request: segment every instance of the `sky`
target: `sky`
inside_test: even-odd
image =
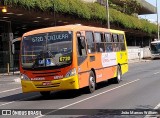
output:
[[[157,22],[157,14],[147,14],[149,15],[145,14],[147,15],[139,15],[140,19],[141,18],[147,19],[153,22]],[[160,0],[157,0],[158,12],[158,16],[159,22],[160,24]],[[146,1],[155,6],[156,6],[156,0],[144,0]]]

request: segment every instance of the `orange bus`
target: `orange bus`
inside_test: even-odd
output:
[[[67,25],[65,26],[61,26],[45,28],[32,31],[25,33],[22,38],[21,47],[20,69],[21,75],[21,83],[23,92],[39,92],[45,96],[49,95],[51,91],[57,90],[61,90],[78,89],[86,87],[89,92],[91,93],[95,91],[96,83],[112,79],[117,83],[121,82],[122,75],[128,71],[128,62],[127,49],[125,35],[124,31],[101,28],[79,25]]]

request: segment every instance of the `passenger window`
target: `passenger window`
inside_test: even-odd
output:
[[[122,34],[119,35],[120,48],[121,51],[125,51],[127,49],[125,48],[124,35]]]
[[[103,40],[103,34],[101,33],[94,33],[95,41],[96,47],[96,51],[99,52],[104,52],[105,50],[103,42],[102,44]]]
[[[93,33],[91,32],[86,32],[86,36],[87,44],[88,53],[94,53],[95,51],[95,46],[93,38]]]
[[[105,43],[106,41],[105,46],[106,52],[112,52],[113,50],[113,43],[112,45],[113,42],[111,36],[111,34],[109,33],[105,33]]]
[[[114,40],[113,47],[113,51],[116,52],[120,50],[120,44],[119,43],[118,34],[114,34],[112,35],[113,37],[113,42]]]

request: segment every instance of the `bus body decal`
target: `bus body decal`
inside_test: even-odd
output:
[[[102,53],[101,60],[103,68],[104,67],[112,66],[117,65],[116,54],[116,52],[111,52],[113,53]]]

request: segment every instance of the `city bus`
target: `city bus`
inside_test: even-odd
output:
[[[151,56],[152,59],[159,58],[160,58],[160,40],[154,40],[156,41],[152,41],[150,44],[150,48]]]
[[[23,92],[40,92],[44,96],[49,96],[51,91],[62,90],[69,90],[85,88],[90,93],[94,92],[96,88],[96,84],[100,82],[112,79],[114,83],[118,83],[122,80],[122,75],[128,71],[128,58],[126,42],[125,35],[124,31],[94,27],[89,26],[77,25],[67,25],[65,26],[59,26],[40,29],[31,31],[24,34],[22,38],[21,46],[20,63],[21,83]]]

